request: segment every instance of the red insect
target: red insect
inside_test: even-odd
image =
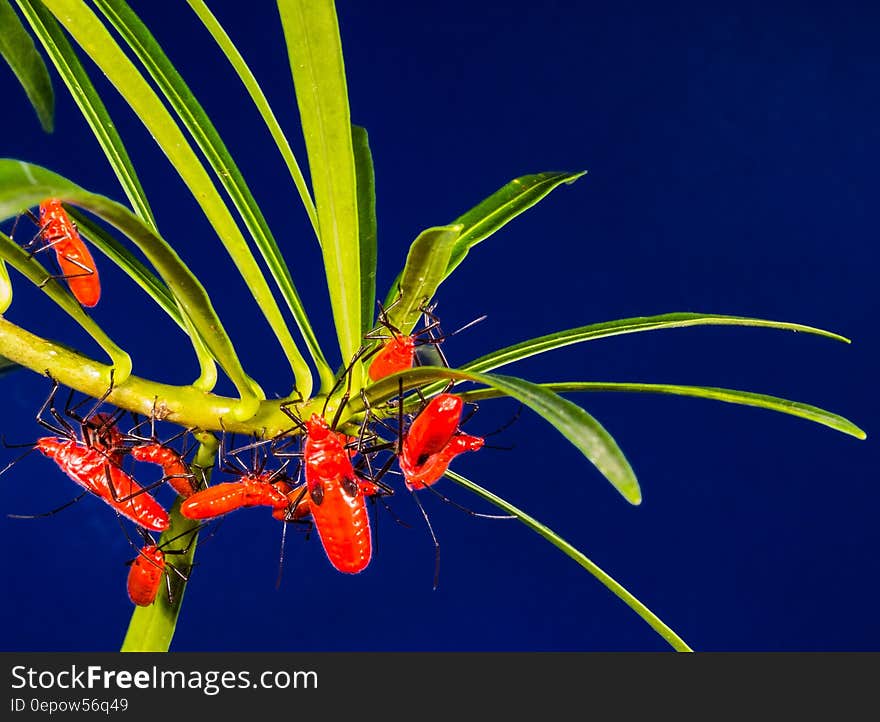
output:
[[[47,247],[54,248],[58,264],[71,292],[82,306],[93,307],[99,302],[101,292],[100,281],[93,257],[77,231],[76,226],[70,218],[58,199],[49,199],[40,203],[39,212],[40,235]]]
[[[194,493],[181,504],[180,511],[183,516],[190,519],[209,519],[224,515],[241,508],[260,506],[268,506],[276,510],[286,510],[289,502],[282,480],[272,481],[280,476],[278,471],[244,474],[239,481],[219,483]]]
[[[154,544],[148,544],[139,550],[138,555],[131,564],[127,581],[127,589],[129,598],[136,606],[150,606],[156,598],[161,581],[165,573],[165,556],[164,551]]]
[[[439,320],[433,313],[436,304],[421,309],[424,321],[423,327],[409,335],[404,334],[389,322],[386,309],[380,305],[379,323],[391,333],[390,339],[384,335],[366,334],[365,339],[387,339],[375,354],[368,370],[369,377],[374,382],[392,374],[412,368],[417,361],[416,348],[423,345],[433,345],[439,357],[439,363],[444,366],[448,364],[440,348],[440,343],[485,318],[485,316],[480,317],[451,333],[444,335],[440,329]]]
[[[125,452],[125,435],[117,428],[118,413],[111,414],[104,412],[92,413],[88,418],[81,421],[82,439],[86,445],[105,452],[114,463],[120,464]]]
[[[119,513],[142,527],[155,531],[163,531],[169,527],[168,512],[130,476],[111,461],[107,454],[100,450],[75,440],[52,437],[43,437],[38,440],[35,447],[44,455],[54,460],[59,467],[70,478],[86,490],[98,496]]]
[[[352,574],[362,572],[370,563],[372,551],[371,529],[361,482],[353,467],[350,453],[346,446],[348,438],[345,434],[334,431],[323,417],[315,413],[306,424],[306,437],[303,448],[303,457],[308,495],[308,506],[324,550],[331,564],[339,571]]]
[[[179,569],[167,561],[166,556],[186,554],[190,548],[195,538],[195,533],[202,527],[196,527],[160,544],[156,544],[149,535],[143,532],[144,544],[138,551],[137,556],[131,562],[127,582],[127,592],[132,603],[138,606],[151,606],[156,598],[164,575],[166,583],[169,601],[171,599],[171,581],[167,571],[170,569],[185,582],[188,578]],[[169,543],[185,535],[190,535],[190,540],[184,549],[165,549]]]
[[[172,448],[157,442],[142,443],[130,448],[130,454],[135,460],[155,464],[161,466],[163,471],[163,479],[182,497],[186,499],[196,493],[195,478],[179,453]]]
[[[435,483],[445,472],[453,459],[459,454],[480,449],[484,443],[484,438],[464,434],[458,430],[463,404],[461,398],[452,394],[442,393],[432,398],[425,408],[417,416],[404,436],[398,460],[408,490],[418,490]]]

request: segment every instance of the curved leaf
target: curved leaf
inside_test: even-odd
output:
[[[218,361],[238,390],[242,401],[237,413],[244,418],[256,412],[260,400],[255,383],[245,374],[231,342],[215,312],[204,288],[169,245],[157,234],[126,208],[102,196],[88,192],[66,179],[39,166],[8,159],[0,159],[0,218],[7,218],[49,197],[58,198],[89,210],[127,235],[140,249],[155,268],[181,305],[184,313],[190,318]]]
[[[563,184],[570,185],[588,172],[579,172],[546,172],[519,177],[508,183],[472,209],[459,217],[452,223],[463,225],[463,230],[456,243],[449,261],[446,273],[447,277],[463,260],[471,248],[487,238],[516,217],[533,206],[555,189]]]
[[[343,362],[352,358],[361,345],[361,299],[360,260],[356,176],[348,98],[341,41],[333,0],[277,0],[286,42],[309,163],[309,167],[317,210],[320,240],[334,320]]]
[[[155,221],[143,189],[119,134],[107,110],[69,41],[50,12],[37,0],[17,0],[20,8],[51,59],[105,154],[136,214],[149,225],[156,229]]]
[[[332,384],[333,374],[322,352],[288,268],[269,226],[240,171],[209,117],[148,29],[124,0],[93,0],[99,9],[106,16],[135,53],[179,116],[210,164],[220,182],[224,187],[254,240],[297,324],[319,372],[323,383]],[[295,370],[297,390],[307,398],[312,391],[311,372],[303,359],[299,357]]]
[[[554,349],[577,343],[620,335],[656,330],[700,326],[742,326],[772,328],[814,334],[848,343],[849,339],[832,332],[800,324],[726,315],[691,313],[672,313],[655,316],[628,318],[579,327],[531,339],[496,351],[462,365],[463,370],[486,371]]]
[[[367,388],[364,395],[372,407],[399,394],[399,383],[403,382],[404,390],[417,387],[438,379],[446,379],[474,381],[490,387],[523,403],[545,419],[586,456],[627,501],[635,505],[641,504],[641,491],[634,473],[625,457],[610,434],[586,411],[548,389],[519,378],[447,368],[424,366],[388,376]],[[349,414],[356,414],[364,410],[364,399],[356,399],[349,405]]]
[[[554,382],[539,385],[557,393],[602,392],[625,392],[666,394],[716,400],[733,404],[749,406],[775,411],[809,420],[860,439],[866,439],[866,433],[846,418],[812,405],[767,395],[725,388],[666,384],[611,382]],[[462,393],[461,397],[468,401],[477,401],[502,396],[501,392],[494,389],[480,389]]]
[[[80,0],[41,0],[107,77],[143,122],[197,201],[235,264],[282,347],[293,369],[303,362],[266,281],[244,238],[210,178],[180,129],[156,94],[93,12]],[[259,391],[254,387],[254,399]]]
[[[5,313],[11,305],[13,292],[7,266],[5,261],[0,258],[0,314]]]
[[[320,242],[318,223],[316,210],[303,174],[287,140],[261,88],[241,55],[225,31],[202,0],[187,0],[189,4],[223,52],[237,73],[253,101],[277,145],[301,198],[316,235]]]
[[[54,279],[53,275],[13,240],[0,232],[0,257],[38,287],[87,332],[109,356],[114,366],[114,381],[122,384],[129,376],[132,369],[132,362],[130,356],[109,338],[100,326],[87,314],[79,303],[63,285]]]
[[[390,323],[404,334],[408,334],[417,323],[422,313],[421,308],[430,301],[443,278],[450,255],[461,230],[460,224],[426,229],[411,244],[404,269],[401,274],[398,288],[394,290],[397,296],[386,306],[387,316]]]
[[[44,132],[53,132],[54,95],[49,72],[32,39],[7,0],[0,0],[0,54],[6,61],[18,79],[38,117]]]
[[[681,638],[632,594],[591,560],[565,540],[550,529],[510,503],[455,472],[447,471],[446,476],[477,495],[515,517],[528,527],[539,534],[588,571],[613,593],[631,608],[653,629],[677,651],[684,652],[693,651]]]

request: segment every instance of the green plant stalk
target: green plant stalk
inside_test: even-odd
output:
[[[298,191],[318,241],[320,242],[317,214],[308,186],[288,141],[281,128],[261,88],[241,55],[223,28],[202,0],[186,0],[226,56],[241,80],[269,130],[286,164],[294,184]]]
[[[679,636],[624,587],[578,550],[547,527],[513,505],[455,472],[447,471],[445,475],[452,480],[508,513],[513,515],[531,529],[549,541],[588,571],[612,592],[632,609],[653,629],[677,651],[686,652],[694,651]]]
[[[311,372],[303,379],[296,379],[297,370],[309,369],[297,348],[268,285],[245,240],[214,184],[184,135],[158,97],[134,65],[126,56],[95,14],[80,0],[42,0],[45,4],[113,84],[153,136],[197,201],[238,269],[286,355],[297,383],[310,384]],[[259,395],[252,380],[249,386],[254,395]],[[244,401],[245,390],[239,386]]]
[[[280,400],[261,400],[255,414],[244,421],[238,420],[234,413],[241,400],[204,392],[192,386],[178,386],[159,383],[131,375],[125,382],[115,385],[106,402],[145,416],[151,415],[155,401],[167,416],[168,421],[182,426],[215,431],[227,431],[246,434],[263,433],[267,436],[290,430],[292,421],[280,410]],[[110,367],[64,346],[31,333],[0,316],[0,349],[5,357],[14,362],[41,374],[47,372],[61,384],[98,399],[108,388]],[[298,407],[302,416],[321,411],[324,399],[316,397]]]
[[[164,584],[160,585],[160,590],[153,604],[147,607],[135,606],[120,652],[165,652],[169,649],[179,616],[185,589],[188,584],[176,574],[166,570],[170,580],[171,594],[170,599]],[[178,541],[184,546],[189,545],[185,554],[175,555],[173,565],[187,577],[192,572],[200,523],[183,517],[180,512],[181,497],[177,499],[171,510],[169,528],[160,536],[159,545],[167,543],[171,549],[178,548],[173,545]],[[209,483],[218,448],[217,439],[211,434],[203,432],[197,435],[200,443],[190,469],[195,474]]]

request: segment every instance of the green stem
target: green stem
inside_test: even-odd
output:
[[[151,415],[155,405],[162,410],[165,419],[178,425],[206,430],[220,431],[224,429],[236,433],[274,435],[292,427],[292,422],[280,409],[280,400],[260,401],[256,414],[244,421],[237,420],[233,413],[240,403],[239,399],[220,396],[202,391],[192,386],[178,386],[159,383],[131,375],[122,383],[115,385],[107,400],[110,404],[147,416]],[[47,372],[61,384],[93,397],[99,397],[107,391],[110,367],[63,346],[33,334],[0,317],[0,353],[12,361],[43,375]],[[322,397],[315,397],[299,406],[297,410],[301,416],[308,416],[313,411],[321,412]]]

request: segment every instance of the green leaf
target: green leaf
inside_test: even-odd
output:
[[[204,288],[167,242],[126,208],[102,196],[88,192],[66,179],[39,166],[8,159],[0,159],[0,218],[8,218],[46,198],[58,198],[91,211],[121,231],[137,245],[157,271],[181,305],[183,312],[192,320],[203,339],[208,343],[212,353],[239,391],[241,402],[235,413],[239,420],[252,416],[259,406],[261,393],[255,383],[244,373],[231,341],[216,314]]]
[[[54,94],[48,70],[33,41],[7,0],[0,0],[0,54],[6,61],[18,79],[37,115],[43,129],[48,133],[53,132]]]
[[[107,110],[69,41],[53,16],[38,0],[17,0],[20,8],[32,27],[95,136],[110,164],[136,214],[149,225],[156,229],[155,221],[144,191],[120,136]]]
[[[612,592],[632,609],[655,631],[677,651],[686,652],[693,651],[679,636],[632,594],[585,555],[568,542],[546,526],[505,500],[455,472],[447,471],[446,476],[477,495],[515,517],[524,524],[547,540],[588,571]]]
[[[278,122],[261,88],[241,55],[225,31],[202,0],[187,0],[190,6],[205,26],[236,71],[270,132],[286,164],[306,210],[316,235],[320,241],[317,214],[307,184],[289,143]]]
[[[453,223],[462,225],[463,229],[450,258],[446,273],[446,277],[461,263],[471,248],[487,238],[516,217],[536,204],[553,190],[563,184],[571,184],[588,171],[572,172],[547,172],[524,176],[514,179],[472,209],[456,219]]]
[[[153,604],[147,607],[135,607],[120,652],[167,652],[171,644],[179,616],[187,582],[172,572],[170,577],[172,594],[169,599],[165,584],[160,585],[160,591]],[[178,498],[169,513],[170,525],[160,538],[159,545],[167,549],[177,549],[176,542],[184,540],[183,548],[186,553],[174,555],[173,564],[185,577],[193,570],[199,524],[182,516],[179,509],[182,499]],[[196,435],[201,442],[192,465],[192,471],[204,476],[206,483],[210,478],[211,470],[214,465],[218,446],[216,438],[211,433],[203,432]]]
[[[364,335],[371,330],[375,313],[377,254],[377,228],[374,168],[366,130],[360,126],[352,125],[352,136],[357,180],[360,259],[361,301],[362,305],[361,316],[361,330]]]
[[[389,323],[404,334],[408,334],[417,323],[422,313],[421,309],[430,301],[443,278],[450,255],[461,230],[461,225],[453,225],[430,228],[420,233],[410,246],[406,262],[392,301],[385,306]]]
[[[625,457],[610,434],[586,411],[546,388],[519,378],[447,368],[424,366],[391,375],[368,387],[364,395],[372,407],[397,395],[401,381],[405,390],[417,387],[438,379],[448,379],[474,381],[490,387],[521,402],[546,420],[587,457],[625,499],[636,506],[642,499],[640,487],[634,473]],[[356,414],[364,410],[364,399],[354,399],[349,407],[350,414]]]
[[[99,9],[105,15],[136,54],[193,137],[228,194],[254,240],[298,326],[324,383],[332,384],[333,374],[323,355],[287,265],[274,237],[242,174],[210,119],[146,26],[123,0],[93,0]],[[294,368],[297,388],[302,395],[308,397],[312,391],[311,372],[303,359],[299,357]]]
[[[4,234],[0,233],[0,257],[38,287],[63,310],[81,326],[109,356],[114,366],[114,380],[121,384],[131,375],[132,363],[130,356],[116,344],[86,312],[65,286],[54,279],[53,275],[42,266],[37,259]]]
[[[452,224],[462,224],[462,231],[453,248],[441,281],[446,279],[464,259],[471,248],[490,236],[517,216],[540,201],[554,189],[564,184],[570,184],[587,173],[583,171],[574,173],[562,172],[548,172],[529,175],[514,179],[469,211],[457,218]],[[399,275],[386,296],[385,305],[389,305],[395,298],[400,277]]]
[[[556,393],[603,392],[626,392],[666,394],[716,400],[739,405],[750,406],[775,411],[805,419],[825,426],[860,439],[866,439],[866,432],[845,418],[823,409],[803,403],[767,395],[724,388],[667,384],[608,382],[554,382],[539,385]],[[500,396],[501,392],[494,389],[481,389],[461,393],[462,398],[468,401],[477,401]]]
[[[330,0],[277,0],[285,36],[308,158],[318,217],[321,246],[333,314],[343,362],[353,357],[361,344],[361,290],[356,175],[346,81],[341,42],[334,3]]]
[[[294,372],[303,362],[266,280],[233,218],[196,154],[159,98],[93,12],[80,0],[43,0],[44,3],[113,84],[143,123],[196,199],[239,271],[282,347]]]
[[[463,369],[475,371],[486,371],[554,349],[577,343],[615,336],[647,331],[698,326],[742,326],[772,328],[814,334],[849,343],[847,338],[825,330],[799,324],[744,317],[694,313],[672,313],[657,316],[629,318],[583,326],[531,339],[493,352],[463,365]]]

